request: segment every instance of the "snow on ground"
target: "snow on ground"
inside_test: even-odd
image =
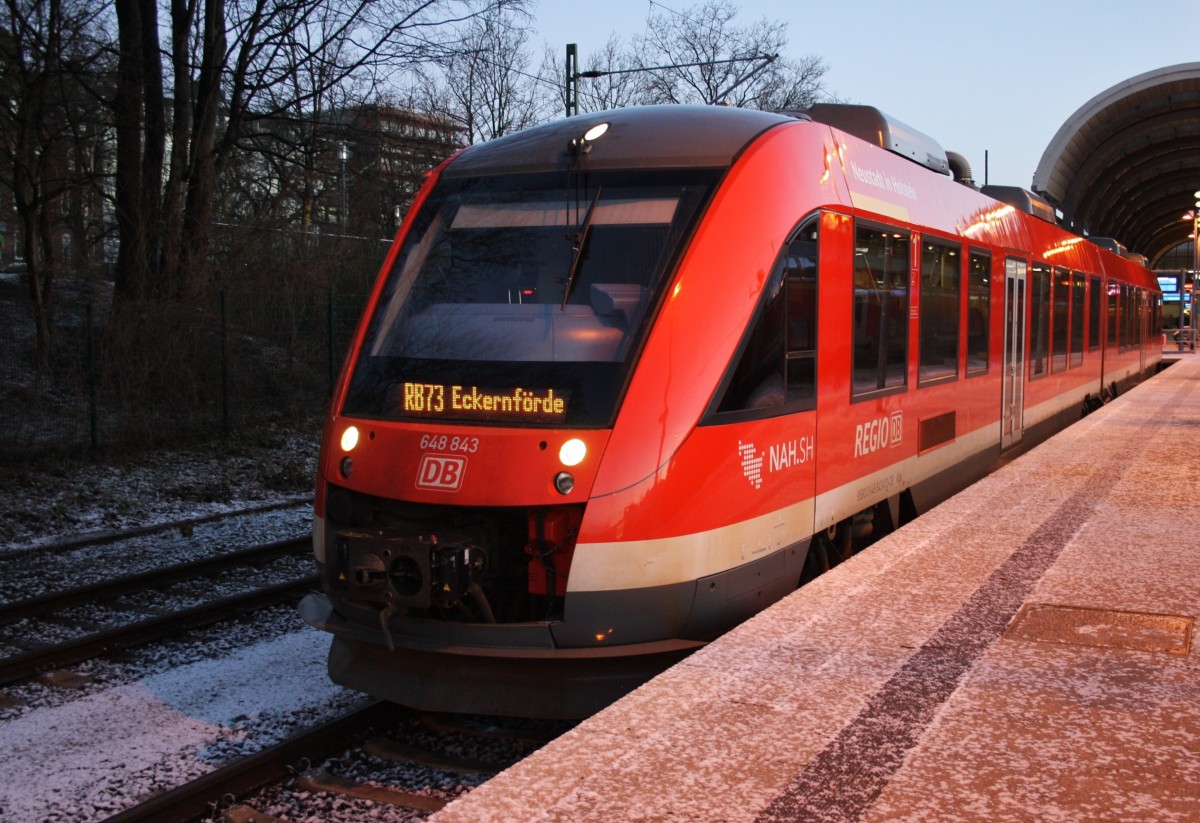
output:
[[[307,421],[292,427],[265,427],[233,439],[171,450],[155,449],[127,457],[99,459],[48,459],[32,465],[27,462],[0,465],[0,551],[71,538],[79,535],[188,519],[311,495],[315,478],[320,421]]]
[[[153,793],[215,769],[233,749],[244,754],[282,738],[315,716],[329,717],[362,697],[332,684],[324,670],[329,638],[317,631],[300,631],[252,645],[220,658],[199,661],[54,707],[37,709],[0,725],[0,772],[6,776],[0,789],[0,819],[8,821],[82,821],[102,819]]]
[[[86,821],[103,819],[154,793],[216,768],[233,757],[249,753],[313,722],[333,716],[363,697],[330,683],[326,670],[329,636],[303,626],[293,613],[281,622],[278,618],[235,624],[199,641],[145,647],[133,655],[139,662],[91,661],[81,667],[86,683],[79,689],[54,688],[34,681],[5,690],[4,696],[17,702],[0,709],[0,821]],[[124,458],[59,460],[0,466],[0,553],[95,533],[171,522],[309,497],[314,483],[319,423],[311,422],[292,428],[266,428],[237,439],[173,450],[153,450]],[[264,515],[262,539],[294,526]]]

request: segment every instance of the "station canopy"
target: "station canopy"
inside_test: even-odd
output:
[[[1133,252],[1144,254],[1153,264],[1174,247],[1187,241],[1194,224],[1182,217],[1195,207],[1195,192],[1200,191],[1200,63],[1189,63],[1154,70],[1117,84],[1088,101],[1063,124],[1043,154],[1033,178],[1033,189],[1062,211],[1064,224],[1076,232],[1116,239]]]

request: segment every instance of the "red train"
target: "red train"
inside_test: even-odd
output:
[[[300,606],[306,621],[334,634],[329,666],[334,681],[396,702],[432,710],[571,718],[594,711],[893,527],[982,475],[1005,453],[1049,435],[1158,365],[1161,300],[1155,279],[1143,266],[1056,227],[1045,205],[1020,190],[995,190],[1007,203],[952,178],[944,151],[870,107],[820,106],[796,116],[723,108],[647,107],[569,118],[465,150],[431,174],[384,265],[334,396],[320,456],[313,541],[325,588]]]

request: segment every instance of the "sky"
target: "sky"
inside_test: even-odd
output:
[[[1200,61],[1200,0],[1039,0],[952,0],[809,2],[805,0],[736,0],[740,10],[736,25],[748,26],[764,17],[787,27],[788,44],[784,57],[821,57],[828,67],[824,86],[844,102],[870,104],[967,158],[978,183],[987,183],[1028,187],[1042,155],[1062,125],[1092,98],[1132,77],[1167,66]],[[615,33],[624,43],[644,32],[648,12],[685,11],[701,4],[694,0],[536,0],[531,43],[545,43],[561,55],[570,41],[578,45],[580,67]]]

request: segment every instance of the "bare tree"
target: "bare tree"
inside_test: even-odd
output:
[[[276,114],[256,119],[240,136],[242,170],[229,183],[245,188],[249,184],[259,191],[243,198],[243,202],[266,207],[273,217],[300,227],[301,238],[311,232],[325,170],[346,156],[345,136],[336,127],[337,112],[371,96],[371,78],[354,74],[343,76],[341,67],[350,60],[353,42],[337,34],[342,25],[341,15],[331,5],[315,9],[308,25],[282,46],[290,54],[283,63],[287,68],[278,82],[263,92],[266,102],[262,109]],[[308,56],[323,50],[326,58],[313,61]]]
[[[165,78],[155,0],[116,0],[120,38],[120,89],[113,103],[118,135],[117,199],[121,246],[117,291],[125,297],[190,295],[206,288],[211,277],[208,264],[218,180],[236,152],[244,148],[257,125],[288,116],[312,118],[337,90],[357,81],[369,87],[375,79],[454,52],[453,26],[502,9],[523,7],[525,0],[276,0],[170,0],[170,79],[173,83],[170,160],[164,186]]]
[[[470,20],[463,28],[459,45],[454,51],[434,61],[434,71],[425,73],[422,84],[423,107],[428,111],[448,118],[459,126],[467,142],[471,144],[488,140],[528,127],[544,119],[551,96],[546,89],[555,87],[553,81],[546,82],[531,70],[532,60],[526,49],[530,30],[522,25],[524,14],[518,10],[497,10]]]
[[[94,158],[103,139],[104,125],[92,89],[101,76],[106,52],[102,12],[84,0],[6,0],[0,8],[0,146],[6,162],[0,172],[0,184],[11,191],[19,228],[20,247],[12,253],[24,258],[36,332],[36,358],[40,372],[48,372],[52,334],[53,286],[62,256],[55,240],[66,236],[70,222],[81,224],[85,187],[98,185]],[[75,247],[81,246],[86,238],[79,236]]]
[[[767,110],[786,110],[807,109],[819,101],[833,102],[837,98],[823,85],[823,79],[828,67],[820,57],[808,56],[797,60],[782,58],[774,62],[761,79],[761,83],[752,89],[753,95],[747,99],[752,107]],[[747,105],[745,101],[737,105]]]
[[[787,43],[786,24],[764,18],[746,27],[737,26],[738,5],[732,0],[708,0],[680,13],[668,10],[651,12],[646,35],[634,39],[634,51],[643,70],[641,102],[723,104],[749,108],[806,107],[823,95],[822,80],[827,68],[821,59],[812,57],[796,62],[779,57]]]
[[[118,29],[118,69],[113,101],[113,117],[117,138],[115,194],[115,211],[120,241],[117,264],[118,290],[130,296],[144,296],[156,282],[158,248],[155,241],[160,231],[162,165],[166,134],[162,69],[159,53],[158,20],[155,0],[115,0]]]

